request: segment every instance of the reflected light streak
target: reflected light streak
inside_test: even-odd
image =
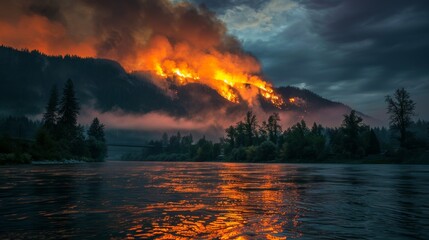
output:
[[[280,165],[265,165],[263,170],[254,173],[244,171],[241,164],[227,164],[227,166],[217,169],[216,176],[206,176],[204,172],[190,172],[184,169],[182,173],[165,176],[147,176],[155,181],[147,187],[158,188],[171,194],[177,194],[184,197],[175,201],[149,204],[144,210],[129,206],[123,210],[131,213],[141,215],[132,227],[128,229],[128,239],[146,238],[169,239],[187,239],[191,238],[210,239],[252,239],[256,236],[263,236],[267,239],[285,239],[289,236],[299,237],[303,235],[299,231],[299,225],[300,211],[297,205],[299,201],[299,193],[296,185],[291,182],[284,182],[280,177],[284,178],[284,168]],[[285,233],[288,228],[289,233]]]

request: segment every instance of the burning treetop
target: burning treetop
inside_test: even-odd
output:
[[[0,43],[18,48],[37,49],[50,55],[71,54],[87,57],[99,57],[117,60],[129,71],[149,71],[162,84],[167,78],[179,85],[196,82],[207,85],[215,90],[222,96],[232,102],[246,101],[250,105],[255,105],[259,94],[279,108],[284,105],[283,99],[275,93],[271,84],[263,80],[259,63],[255,58],[243,51],[239,42],[227,34],[225,25],[212,13],[203,7],[196,7],[187,2],[174,4],[167,0],[131,0],[127,1],[105,0],[86,1],[82,0],[70,1],[50,1],[44,0],[32,2],[18,0],[11,4],[7,4],[9,14],[0,15]]]
[[[284,104],[282,99],[277,95],[274,92],[271,84],[263,80],[258,74],[260,71],[260,65],[253,57],[240,53],[222,52],[214,48],[203,49],[193,48],[188,44],[183,42],[173,45],[166,37],[160,36],[156,36],[148,45],[148,51],[141,51],[140,61],[137,69],[151,71],[154,75],[160,79],[172,79],[176,84],[181,85],[189,83],[200,83],[205,84],[216,90],[220,95],[232,102],[238,102],[242,99],[253,105],[258,94],[260,94],[277,106],[280,107]]]

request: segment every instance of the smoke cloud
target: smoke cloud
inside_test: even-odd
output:
[[[113,59],[118,61],[129,70],[139,70],[139,53],[147,49],[150,42],[161,36],[172,45],[183,43],[198,49],[205,50],[213,48],[220,51],[241,52],[240,44],[232,37],[227,35],[225,26],[213,14],[203,7],[196,7],[188,3],[174,4],[167,0],[130,0],[126,1],[104,0],[66,0],[62,1],[42,0],[38,1],[22,0],[5,0],[0,11],[0,40],[2,44],[18,48],[37,49],[49,55],[59,55],[68,54],[86,57],[97,57]]]
[[[165,85],[172,83],[179,85],[191,83],[202,83],[214,89],[223,97],[232,102],[247,102],[251,107],[256,104],[256,96],[261,95],[279,107],[284,103],[281,97],[275,94],[271,84],[262,79],[259,61],[251,55],[244,52],[239,42],[227,33],[225,25],[212,13],[203,6],[198,7],[186,2],[173,3],[168,0],[130,0],[126,1],[106,0],[73,0],[55,1],[47,0],[35,1],[23,0],[7,1],[0,13],[0,43],[17,48],[36,49],[49,55],[77,55],[83,57],[96,57],[117,60],[127,71],[139,71],[150,72],[157,81]]]

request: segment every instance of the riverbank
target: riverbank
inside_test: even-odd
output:
[[[71,159],[69,160],[46,160],[36,161],[32,161],[31,164],[36,165],[49,165],[66,164],[77,164],[88,163],[88,161],[81,160],[77,160]]]
[[[238,163],[242,162],[247,163],[337,163],[342,164],[346,163],[355,164],[429,164],[429,150],[421,149],[415,149],[411,150],[399,149],[399,150],[359,157],[348,157],[344,155],[326,154],[320,158],[310,158],[296,159],[298,158],[284,159],[277,156],[280,154],[275,154],[271,156],[267,156],[263,161],[255,161],[246,153],[239,158],[228,155],[220,155],[212,160],[204,160],[201,162],[231,162]],[[192,158],[189,154],[165,153],[160,154],[145,156],[139,154],[128,154],[123,156],[120,160],[129,161],[143,161],[166,162],[198,162],[198,159]]]
[[[380,154],[367,156],[363,158],[353,158],[349,159],[347,158],[329,157],[322,159],[292,159],[288,161],[272,160],[262,162],[242,161],[228,161],[223,158],[219,158],[214,161],[206,161],[208,162],[231,163],[263,163],[306,164],[429,164],[429,151],[403,151],[394,155]],[[31,157],[24,154],[0,154],[0,165],[10,165],[23,164],[44,165],[71,164],[79,164],[95,162],[93,159],[75,159],[53,160],[32,160]],[[153,162],[197,162],[193,160],[182,156],[182,158],[173,158],[161,159],[153,158],[149,157],[145,159],[137,158],[132,159],[128,158],[120,161],[130,161]]]
[[[207,162],[230,163],[272,163],[277,164],[281,163],[288,164],[417,164],[415,165],[422,164],[429,165],[429,151],[405,151],[393,155],[387,154],[370,155],[363,158],[345,158],[337,157],[333,156],[322,159],[292,159],[287,161],[275,160],[271,160],[262,162],[248,161],[229,161],[224,158],[219,158],[214,161],[205,161]],[[158,156],[148,156],[146,159],[138,158],[131,159],[133,158],[120,159],[123,161],[130,161],[153,162],[199,162],[186,157],[176,158],[170,157],[166,155],[162,155]]]
[[[91,159],[85,159],[87,158],[79,159],[73,159],[51,160],[34,160],[30,154],[24,153],[10,153],[8,154],[0,154],[0,165],[18,165],[23,164],[44,165],[69,164],[77,164],[93,162],[98,162]]]

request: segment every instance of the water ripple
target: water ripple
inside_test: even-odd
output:
[[[39,166],[0,166],[0,239],[52,239],[65,238],[146,239],[347,239],[429,239],[429,188],[429,166],[385,165],[320,165],[316,164],[300,165],[272,164],[198,163],[154,163],[132,162],[108,162],[90,164]]]

